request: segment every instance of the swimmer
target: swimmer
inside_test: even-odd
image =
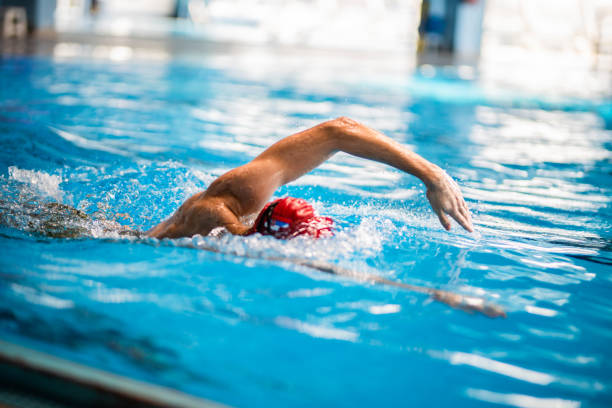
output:
[[[426,196],[444,228],[450,230],[449,215],[468,231],[474,231],[470,214],[457,185],[442,169],[378,132],[347,118],[338,118],[285,138],[274,144],[250,162],[226,173],[214,181],[207,190],[198,193],[186,200],[171,217],[152,228],[145,235],[156,238],[175,238],[192,236],[198,234],[205,236],[220,226],[235,235],[263,234],[286,240],[301,235],[317,238],[333,235],[333,220],[317,215],[312,207],[302,199],[287,197],[265,204],[277,188],[294,180],[316,167],[339,151],[387,164],[418,177],[427,187]],[[22,207],[18,211],[27,217],[15,216],[15,206],[0,199],[0,224],[25,229],[56,238],[76,238],[89,235],[87,227],[94,220],[88,214],[64,204],[52,203]],[[490,317],[507,317],[503,308],[482,298],[389,280],[373,274],[355,272],[326,262],[292,258],[235,254],[229,248],[226,253],[249,258],[288,262],[323,272],[431,295],[432,299],[467,312],[478,312]],[[116,220],[96,219],[104,232],[112,232],[122,236],[144,238],[142,232],[123,227]],[[246,225],[243,220],[258,213],[254,225]],[[220,253],[216,246],[199,246],[197,248]],[[14,220],[25,218],[27,225],[21,225]]]
[[[171,217],[146,232],[148,236],[158,238],[175,238],[192,236],[198,234],[205,236],[218,227],[222,227],[234,235],[247,235],[258,233],[284,239],[305,235],[317,238],[333,235],[333,222],[329,217],[319,217],[305,200],[288,197],[266,204],[277,188],[294,180],[315,168],[337,152],[342,151],[355,156],[384,163],[417,177],[424,183],[427,189],[426,196],[443,227],[449,231],[451,227],[449,216],[458,222],[466,231],[473,232],[473,226],[470,213],[458,186],[442,169],[379,132],[348,118],[340,117],[287,137],[275,143],[250,162],[227,172],[218,178],[205,190],[194,195],[185,201]],[[255,225],[247,225],[243,221],[258,213]]]

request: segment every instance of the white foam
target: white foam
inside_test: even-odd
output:
[[[20,169],[15,166],[11,166],[8,170],[10,179],[24,183],[31,187],[41,196],[52,198],[61,204],[64,194],[60,187],[62,181],[62,177],[58,175],[53,175],[40,171]]]

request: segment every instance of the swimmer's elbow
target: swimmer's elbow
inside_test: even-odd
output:
[[[327,132],[333,140],[337,150],[344,150],[345,145],[352,140],[358,137],[364,131],[364,125],[350,118],[342,116],[325,123]]]
[[[359,122],[347,117],[342,116],[335,119],[329,121],[325,123],[326,127],[329,132],[335,136],[341,136],[351,132],[358,128],[362,126]]]

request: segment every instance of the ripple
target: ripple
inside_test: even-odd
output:
[[[433,351],[429,354],[433,357],[447,359],[451,365],[466,365],[512,378],[534,384],[546,386],[558,380],[555,377],[549,374],[532,370],[480,356],[475,354],[460,352],[447,352],[441,353]]]
[[[28,287],[13,283],[10,288],[16,293],[26,298],[27,301],[36,304],[56,309],[69,309],[75,306],[73,301],[68,299],[64,299],[49,295],[34,288]]]
[[[280,316],[275,319],[275,323],[280,326],[285,328],[290,329],[318,338],[340,340],[352,342],[356,342],[359,336],[357,333],[347,330],[312,324],[281,316]]]
[[[354,62],[308,65],[304,56],[275,55],[253,69],[256,56],[216,54],[196,62],[172,60],[115,64],[107,60],[71,61],[69,46],[61,59],[4,59],[0,64],[3,86],[0,92],[0,245],[2,252],[0,334],[25,339],[103,368],[165,383],[244,406],[266,394],[267,405],[328,405],[332,399],[357,406],[376,394],[375,404],[391,406],[405,400],[405,384],[415,385],[407,405],[432,405],[432,396],[448,395],[455,406],[481,402],[523,407],[595,405],[609,396],[611,321],[609,255],[611,223],[610,145],[612,134],[601,116],[610,104],[594,99],[569,100],[482,88],[476,72],[446,78],[438,72],[430,79],[372,71],[362,76],[364,58]],[[449,171],[458,181],[473,212],[478,232],[443,231],[426,200],[424,188],[416,177],[340,153],[314,171],[276,193],[307,198],[318,211],[337,220],[337,233],[332,239],[279,241],[270,237],[198,236],[176,240],[126,238],[121,231],[145,230],[171,214],[188,196],[207,187],[217,176],[245,162],[282,137],[341,114],[351,116],[386,133]],[[318,272],[291,262],[287,258],[308,259],[409,284],[433,287],[499,302],[509,314],[506,320],[491,320],[443,307],[421,295]]]
[[[466,395],[471,398],[490,403],[506,405],[523,408],[577,408],[581,406],[581,402],[577,401],[558,398],[544,398],[521,394],[508,394],[495,392],[482,389],[467,388],[466,391]]]

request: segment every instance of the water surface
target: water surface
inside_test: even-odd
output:
[[[358,69],[354,62],[318,60],[310,70],[294,59],[214,56],[198,60],[135,60],[120,62],[87,58],[20,57],[0,59],[0,297],[0,337],[66,358],[236,406],[430,406],[605,407],[612,401],[612,318],[611,245],[612,141],[610,91],[604,88],[590,98],[489,87],[477,79],[463,79],[455,69],[418,71],[414,74]],[[207,187],[214,178],[252,158],[277,139],[339,115],[350,116],[389,135],[445,169],[458,181],[473,212],[477,232],[443,231],[427,204],[420,181],[385,166],[339,154],[310,174],[277,191],[276,196],[291,195],[310,200],[319,212],[337,219],[340,229],[333,239],[280,241],[267,237],[200,237],[162,242],[125,237],[115,232],[118,224],[144,231],[171,214],[186,197]],[[419,294],[325,274],[287,262],[252,259],[269,256],[298,257],[319,260],[406,283],[429,286],[482,297],[505,307],[507,319],[492,319],[455,310]],[[59,225],[48,213],[49,203],[68,204],[88,215],[71,223],[68,237],[40,235],[39,231]],[[226,254],[197,249],[210,246],[230,251]]]

